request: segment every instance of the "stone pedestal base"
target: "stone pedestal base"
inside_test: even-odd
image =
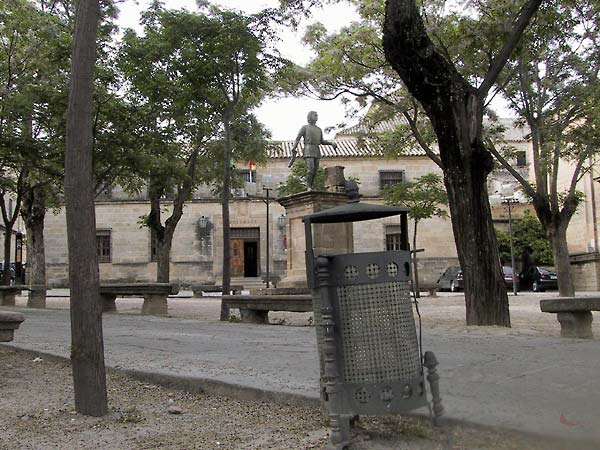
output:
[[[6,291],[4,292],[0,291],[0,306],[15,306],[17,292],[12,290],[10,291]]]
[[[343,193],[331,192],[310,191],[296,194],[278,199],[279,203],[286,209],[286,231],[288,247],[287,252],[287,276],[277,284],[277,288],[308,288],[306,272],[305,250],[306,252],[305,229],[302,219],[304,216],[347,203],[349,198]],[[313,246],[315,250],[315,255],[324,254],[336,254],[351,253],[353,249],[352,223],[340,223],[336,224],[313,224]]]
[[[168,315],[167,297],[163,295],[146,295],[144,298],[144,302],[142,308],[142,315]]]
[[[269,324],[268,311],[260,311],[245,309],[240,309],[240,313],[241,321],[244,323],[265,324]]]
[[[0,342],[9,342],[13,340],[14,336],[14,331],[19,328],[20,325],[24,320],[23,314],[17,313],[0,311]]]
[[[561,337],[578,338],[592,338],[593,336],[591,324],[593,319],[591,311],[587,311],[583,312],[558,312],[557,315],[558,320],[561,326]]]
[[[46,289],[44,285],[39,287],[35,286],[31,286],[28,296],[27,307],[30,308],[38,308],[42,309],[46,308]]]
[[[101,297],[102,308],[102,312],[116,312],[116,295],[112,295],[102,294]]]

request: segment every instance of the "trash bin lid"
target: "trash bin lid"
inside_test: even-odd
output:
[[[367,203],[354,202],[342,205],[311,214],[303,217],[303,222],[308,223],[331,223],[354,222],[377,219],[397,215],[404,213],[408,213],[409,208]]]

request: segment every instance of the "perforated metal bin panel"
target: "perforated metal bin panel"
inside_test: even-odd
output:
[[[410,293],[410,267],[409,252],[403,251],[382,252],[328,256],[328,286],[323,286],[333,308],[335,326],[336,356],[339,376],[335,410],[343,414],[381,414],[405,411],[426,405],[426,396]],[[319,309],[315,303],[315,323],[320,324]],[[324,291],[319,291],[319,297],[314,300],[318,304]]]

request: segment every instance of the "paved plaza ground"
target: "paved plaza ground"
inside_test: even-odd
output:
[[[188,298],[185,291],[180,297],[169,299],[169,317],[140,316],[142,299],[117,299],[118,313],[103,316],[107,366],[131,372],[143,381],[132,381],[119,374],[112,382],[120,400],[111,399],[112,419],[98,422],[76,417],[75,435],[82,439],[98,428],[115,431],[113,423],[136,423],[125,432],[123,439],[103,448],[157,448],[158,437],[169,434],[161,417],[173,422],[172,416],[163,414],[171,397],[187,411],[181,423],[196,423],[196,428],[181,427],[181,436],[192,435],[197,439],[170,445],[165,440],[160,448],[322,448],[326,429],[318,410],[318,366],[311,314],[273,313],[271,326],[218,322],[219,298]],[[355,449],[400,448],[462,448],[471,449],[530,448],[585,449],[600,448],[600,392],[595,388],[600,370],[600,348],[597,340],[560,339],[557,318],[539,311],[539,300],[557,293],[529,294],[510,297],[513,329],[464,326],[464,297],[460,294],[443,294],[437,298],[423,297],[420,302],[424,350],[433,350],[440,360],[441,390],[452,431],[430,430],[420,418],[402,419],[409,422],[367,422]],[[24,309],[25,298],[18,298],[16,309],[27,316],[13,343],[6,346],[67,358],[70,341],[68,298],[49,297],[47,310]],[[28,354],[29,366],[46,370],[42,384],[31,378],[28,389],[44,399],[48,386],[58,389],[59,412],[54,403],[47,409],[56,413],[48,421],[30,420],[34,425],[58,423],[56,417],[70,418],[69,370],[43,366],[50,363],[45,355],[41,365],[33,364],[34,354]],[[16,359],[0,376],[2,390],[14,389],[29,374],[15,375],[24,363]],[[145,394],[158,393],[153,407],[139,420],[126,392],[135,392],[134,406],[148,410]],[[151,387],[151,380],[204,393],[204,397]],[[12,437],[0,434],[0,448],[84,448],[76,446],[11,446]],[[207,409],[230,412],[219,418],[198,419],[196,415]],[[19,414],[28,417],[26,405],[8,415],[13,422]],[[0,409],[8,411],[15,407],[3,394]],[[252,434],[239,417],[251,417]],[[225,420],[224,428],[236,430],[228,434],[214,424]],[[593,326],[596,337],[600,336],[598,319]],[[220,437],[209,442],[210,429]],[[531,442],[522,433],[539,438]],[[473,426],[484,427],[485,432],[477,432]],[[139,432],[150,441],[139,441]],[[110,441],[109,433],[97,433]],[[292,403],[285,407],[272,401]],[[5,353],[0,353],[0,360],[8,359]],[[51,375],[61,369],[64,375]],[[43,419],[43,412],[32,415]]]

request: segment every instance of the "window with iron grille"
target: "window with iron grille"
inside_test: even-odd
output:
[[[389,186],[401,183],[405,181],[404,170],[398,171],[379,171],[380,187],[382,190],[385,186]]]
[[[96,233],[97,249],[98,261],[102,263],[105,262],[111,262],[111,230],[97,230]]]
[[[517,167],[522,167],[526,166],[526,152],[524,151],[520,151],[516,152],[516,163]]]
[[[390,226],[386,226],[385,232],[386,234],[386,251],[396,251],[401,250],[401,231],[400,226],[396,225],[392,225]]]

